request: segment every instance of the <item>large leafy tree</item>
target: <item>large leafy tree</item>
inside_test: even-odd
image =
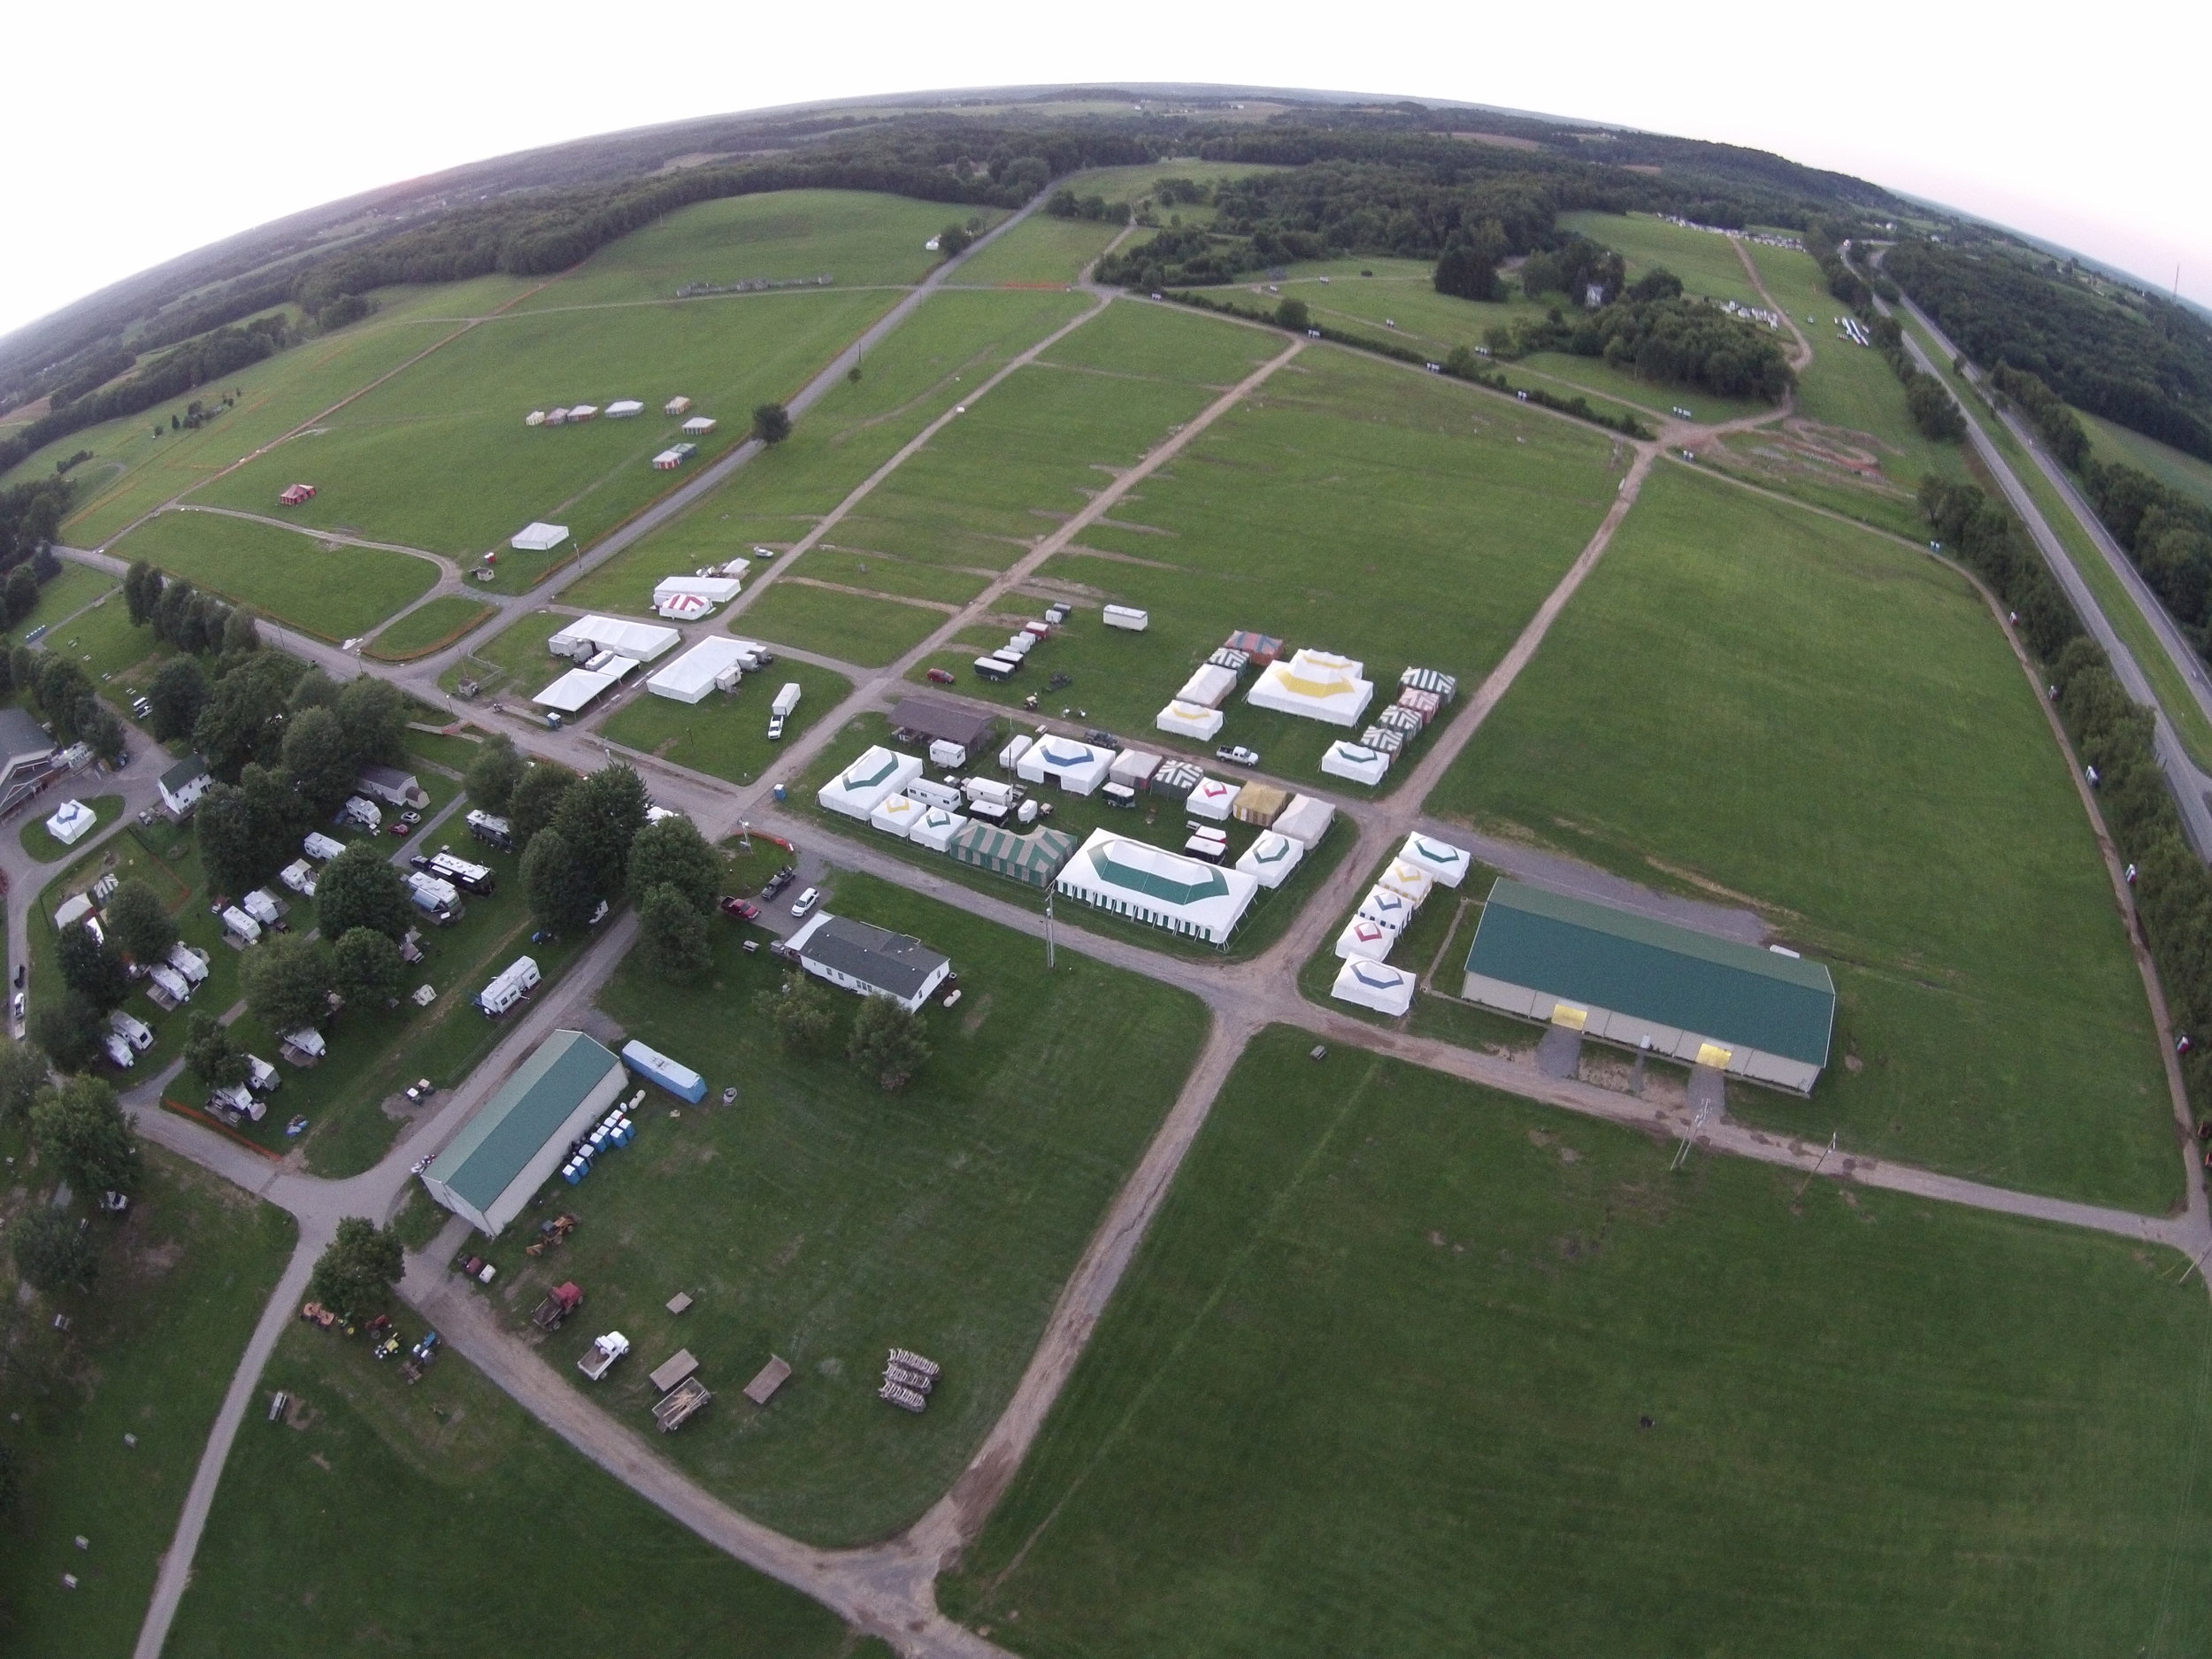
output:
[[[379,1228],[365,1217],[349,1217],[340,1219],[331,1241],[318,1258],[307,1288],[311,1298],[350,1318],[358,1318],[388,1300],[389,1288],[399,1282],[404,1272],[404,1248],[397,1233],[391,1227]]]
[[[564,766],[546,762],[530,764],[511,795],[509,817],[517,848],[526,849],[536,835],[550,825],[562,802],[580,780],[576,773]]]
[[[889,997],[872,995],[863,999],[848,1041],[848,1056],[863,1070],[875,1076],[881,1087],[889,1092],[902,1088],[931,1053],[921,1018]]]
[[[109,900],[103,916],[104,926],[111,940],[136,964],[147,967],[164,959],[178,938],[175,922],[153,889],[143,881],[135,878],[123,882]]]
[[[648,824],[633,837],[629,860],[628,880],[631,897],[639,902],[654,887],[671,886],[699,912],[711,910],[724,872],[724,862],[689,818],[679,816]]]
[[[662,884],[649,888],[639,900],[641,958],[649,971],[663,979],[680,982],[697,979],[711,970],[713,964],[709,917],[672,884]]]
[[[103,1012],[119,1006],[128,995],[129,986],[127,970],[114,945],[97,937],[85,922],[78,922],[61,931],[57,946],[57,964],[63,983]]]
[[[520,874],[533,918],[541,927],[557,934],[585,926],[596,906],[597,895],[588,872],[574,853],[565,835],[557,829],[547,827],[532,839],[521,859]]]
[[[356,769],[364,764],[393,760],[400,755],[407,720],[407,701],[404,694],[386,680],[365,674],[346,683],[339,692],[334,709],[344,735],[349,760]]]
[[[396,941],[404,936],[411,918],[406,883],[400,872],[383,856],[373,841],[353,842],[326,866],[317,881],[316,902],[319,925],[326,936],[334,939],[357,929],[368,928]]]
[[[466,776],[466,788],[470,799],[480,810],[495,816],[505,816],[512,803],[515,792],[526,772],[525,764],[512,740],[503,733],[485,741]]]
[[[50,1082],[50,1064],[47,1056],[35,1042],[18,1042],[0,1046],[0,1124],[16,1124],[27,1121],[31,1107]]]
[[[114,1090],[103,1080],[71,1077],[44,1093],[31,1110],[31,1134],[42,1155],[78,1192],[132,1191],[141,1165],[137,1136],[122,1112]]]
[[[384,933],[365,926],[353,928],[338,937],[333,949],[339,990],[349,1003],[379,1008],[396,1000],[405,987],[406,964],[397,944]]]
[[[248,1006],[257,1018],[280,1034],[322,1024],[329,1016],[328,996],[336,987],[336,972],[332,945],[323,940],[281,934],[270,938],[246,955],[242,972]]]
[[[305,709],[289,718],[280,748],[283,768],[295,779],[302,807],[318,821],[333,814],[352,791],[357,772],[339,716],[328,708],[317,706]]]
[[[836,1014],[834,999],[819,985],[802,972],[787,973],[776,990],[759,993],[755,1000],[756,1011],[766,1021],[783,1047],[798,1053],[819,1052],[834,1027]]]
[[[645,824],[649,801],[642,780],[631,766],[615,762],[588,775],[566,793],[555,811],[552,826],[562,833],[592,887],[594,898],[617,899],[625,894],[631,844]]]
[[[249,762],[273,763],[278,759],[290,694],[301,671],[296,661],[280,652],[254,652],[242,659],[217,681],[193,728],[193,746],[219,778],[237,779]]]
[[[59,995],[42,996],[32,1008],[27,1026],[32,1041],[50,1056],[54,1065],[65,1071],[82,1071],[95,1064],[103,1051],[105,1010],[79,991],[65,988]]]
[[[238,1046],[228,1027],[211,1013],[196,1010],[190,1017],[182,1055],[187,1067],[212,1089],[243,1083],[248,1074],[245,1051]]]
[[[27,1212],[11,1230],[11,1250],[20,1278],[47,1295],[88,1288],[96,1277],[98,1254],[86,1228],[62,1212],[42,1205]]]
[[[154,675],[145,694],[152,710],[148,723],[155,738],[165,742],[191,734],[211,692],[205,673],[197,661],[187,656],[171,658]]]

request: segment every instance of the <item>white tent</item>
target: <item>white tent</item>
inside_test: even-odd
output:
[[[1417,908],[1426,900],[1435,885],[1434,879],[1425,870],[1401,860],[1394,860],[1379,879],[1378,886],[1398,893],[1405,897],[1410,904]]]
[[[1156,753],[1132,749],[1125,749],[1118,754],[1110,770],[1110,780],[1139,790],[1145,789],[1163,758]]]
[[[1241,871],[1227,870],[1100,829],[1064,864],[1055,883],[1056,891],[1110,912],[1212,943],[1225,943],[1257,893],[1258,881]]]
[[[1334,809],[1329,803],[1302,794],[1295,795],[1271,827],[1278,833],[1302,843],[1310,849],[1325,836],[1333,821]]]
[[[619,399],[610,403],[604,411],[610,419],[626,419],[638,416],[642,412],[644,405],[641,401],[634,399]]]
[[[692,418],[685,422],[682,430],[687,437],[702,437],[714,431],[718,424],[716,419],[701,416]]]
[[[747,642],[719,635],[706,638],[648,680],[646,687],[655,695],[687,704],[697,704],[713,689],[733,689],[741,673],[741,664],[748,653]]]
[[[1381,963],[1357,957],[1347,957],[1331,989],[1332,997],[1396,1017],[1408,1013],[1417,984],[1415,975]]]
[[[1398,936],[1386,926],[1363,918],[1355,918],[1343,930],[1334,946],[1335,954],[1341,958],[1359,957],[1378,962],[1385,958]]]
[[[1247,698],[1252,705],[1344,726],[1356,726],[1373,696],[1374,686],[1362,677],[1363,663],[1325,652],[1301,649],[1289,658],[1275,661],[1263,671]]]
[[[1413,919],[1417,908],[1402,895],[1379,885],[1371,889],[1363,901],[1356,913],[1359,918],[1377,923],[1394,934],[1402,933]]]
[[[551,550],[567,538],[569,530],[567,526],[534,521],[510,539],[510,547],[515,550],[540,552]]]
[[[869,823],[872,827],[903,839],[908,837],[914,825],[931,810],[902,793],[891,795],[878,804],[869,815]]]
[[[1002,770],[1016,771],[1021,759],[1033,744],[1033,739],[1026,734],[1016,733],[1010,737],[999,753],[998,764]]]
[[[1042,736],[1020,756],[1017,767],[1018,776],[1025,782],[1041,784],[1049,780],[1056,780],[1063,790],[1079,795],[1090,795],[1105,781],[1117,751],[1066,738],[1048,734]]]
[[[1253,876],[1263,888],[1279,887],[1301,861],[1305,849],[1303,844],[1271,830],[1263,832],[1238,860],[1235,868]]]
[[[1371,786],[1379,783],[1389,768],[1390,757],[1377,750],[1345,741],[1340,741],[1331,745],[1320,762],[1320,771],[1325,774]]]
[[[1454,888],[1459,887],[1471,867],[1471,855],[1465,850],[1417,833],[1410,834],[1398,856],[1399,862],[1426,872],[1439,884]]]
[[[1199,668],[1175,695],[1175,701],[1210,710],[1218,708],[1236,688],[1238,677],[1235,672],[1225,666],[1210,664]]]
[[[594,614],[574,619],[550,637],[547,644],[553,653],[583,661],[600,650],[613,650],[642,662],[652,662],[680,643],[682,636],[676,629]]]
[[[58,810],[45,820],[45,827],[54,839],[65,846],[73,845],[95,826],[96,816],[92,810],[79,800],[72,799],[64,802]]]
[[[712,609],[737,596],[742,585],[735,576],[675,576],[662,580],[653,589],[653,603],[657,613],[671,619],[695,619],[711,612]]]
[[[540,706],[565,715],[580,712],[619,682],[620,674],[611,671],[618,666],[624,673],[639,665],[632,659],[617,657],[608,667],[608,671],[571,670],[534,695],[532,701]]]
[[[915,844],[929,850],[943,852],[948,850],[952,836],[970,821],[964,815],[939,807],[926,808],[920,818],[910,827],[908,839]]]
[[[1224,717],[1217,710],[1171,700],[1156,717],[1156,729],[1202,741],[1210,741],[1222,730]]]
[[[1227,821],[1241,786],[1204,777],[1192,789],[1186,803],[1187,809],[1193,816],[1216,821]]]
[[[905,783],[923,772],[923,763],[918,757],[899,754],[880,746],[873,746],[818,792],[818,800],[824,808],[864,820],[887,799],[902,793]]]

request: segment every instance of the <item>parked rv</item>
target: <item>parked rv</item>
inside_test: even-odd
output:
[[[506,818],[490,815],[476,810],[471,810],[466,815],[465,822],[470,833],[477,839],[499,850],[513,851],[514,842],[511,824]]]
[[[475,1003],[488,1018],[497,1018],[511,1010],[541,982],[540,968],[533,958],[526,956],[519,958],[495,978],[475,999]]]

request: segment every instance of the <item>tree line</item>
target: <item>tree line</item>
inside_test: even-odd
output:
[[[1795,374],[1779,342],[1769,332],[1682,293],[1679,280],[1663,269],[1653,269],[1611,302],[1592,311],[1550,309],[1546,314],[1486,329],[1486,342],[1494,357],[1509,360],[1539,351],[1557,350],[1597,358],[1647,381],[1779,403],[1795,385]]]

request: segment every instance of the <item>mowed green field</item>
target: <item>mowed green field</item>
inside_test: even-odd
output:
[[[1542,308],[1524,296],[1516,282],[1505,282],[1509,297],[1499,302],[1475,302],[1438,293],[1433,287],[1433,262],[1389,258],[1347,258],[1287,265],[1280,280],[1248,282],[1245,296],[1247,302],[1270,306],[1286,297],[1303,301],[1317,324],[1380,342],[1423,349],[1440,360],[1455,347],[1479,345],[1486,329],[1541,313]]]
[[[728,560],[757,544],[785,549],[806,535],[852,491],[935,419],[963,400],[1008,360],[1091,309],[1088,296],[1059,293],[981,294],[939,291],[932,294],[863,364],[861,380],[841,381],[797,422],[787,442],[760,455],[687,512],[562,590],[565,602],[643,615],[654,583],[663,576]]]
[[[335,642],[370,633],[393,613],[415,601],[437,582],[441,573],[435,562],[407,554],[320,541],[313,536],[222,513],[172,510],[150,518],[115,545],[116,556],[142,561],[306,633]]]
[[[734,1084],[736,1103],[668,1115],[666,1097],[637,1116],[639,1137],[558,1201],[582,1223],[559,1254],[534,1261],[516,1256],[502,1304],[521,1331],[544,1283],[572,1279],[587,1288],[588,1317],[543,1342],[544,1361],[582,1388],[572,1363],[595,1330],[621,1329],[636,1349],[589,1397],[626,1426],[644,1426],[656,1395],[646,1373],[680,1347],[691,1349],[717,1399],[703,1416],[657,1446],[688,1474],[757,1520],[824,1544],[877,1539],[910,1520],[949,1487],[1005,1403],[1081,1250],[1181,1085],[1206,1021],[1195,998],[1065,951],[1047,974],[1040,943],[891,886],[848,873],[827,884],[826,909],[913,934],[951,957],[964,995],[956,1009],[925,1008],[932,1055],[902,1094],[887,1094],[842,1056],[842,1030],[819,1059],[784,1052],[754,1010],[754,997],[780,981],[780,964],[739,944],[760,933],[716,918],[714,972],[697,986],[671,987],[626,963],[601,1000],[626,1032],[701,1070],[713,1099]],[[926,1416],[910,1417],[875,1397],[887,1350],[896,1344],[929,1355],[944,1368]],[[795,1371],[768,1408],[753,1408],[739,1391],[773,1353]],[[663,1306],[680,1289],[697,1299],[679,1319]],[[857,1000],[833,993],[841,1025]]]
[[[72,562],[64,562],[59,574],[40,587],[38,603],[29,613],[4,634],[9,645],[22,642],[34,629],[48,628],[90,607],[108,595],[118,591],[119,584],[111,573]]]
[[[757,675],[749,675],[734,695],[710,692],[703,703],[688,705],[651,694],[630,697],[600,729],[601,735],[616,742],[741,784],[752,782],[789,745],[851,693],[851,682],[836,672],[784,659]],[[766,735],[771,703],[782,686],[791,682],[802,686],[802,703],[787,722],[782,740],[772,743]]]
[[[386,661],[402,661],[422,656],[460,638],[492,614],[495,607],[464,595],[444,595],[429,601],[379,633],[368,649],[368,656]]]
[[[1314,1065],[1308,1034],[1278,1027],[1256,1041],[1215,1107],[1159,1217],[1021,1473],[939,1599],[957,1617],[1034,1659],[1113,1655],[2194,1655],[2212,1638],[2202,1582],[2212,1563],[2206,1305],[2172,1254],[1820,1180],[1724,1157],[1670,1174],[1671,1146],[1340,1047]]]
[[[534,518],[570,525],[575,539],[560,556],[588,543],[745,437],[756,403],[787,398],[893,302],[886,291],[774,293],[720,306],[670,305],[511,314],[480,326],[332,417],[320,435],[298,438],[210,487],[198,500],[263,511],[288,480],[317,483],[319,495],[292,513],[302,522],[463,557],[498,548],[503,588],[535,574],[546,561],[506,550],[507,538]],[[683,473],[656,471],[649,458],[677,438],[680,421],[659,413],[667,399],[681,392],[720,424]],[[635,419],[530,429],[523,423],[529,411],[586,402],[603,407],[622,397],[644,401],[648,412]]]
[[[1256,631],[1363,660],[1381,708],[1394,697],[1400,670],[1412,664],[1459,674],[1465,693],[1495,664],[1597,527],[1622,478],[1613,442],[1577,423],[1554,419],[1455,385],[1325,346],[1309,348],[1039,572],[1033,616],[1048,596],[1068,596],[1079,609],[1004,687],[972,680],[973,649],[938,654],[971,695],[1014,704],[1057,672],[1074,679],[1053,701],[1083,706],[1091,720],[1154,748],[1154,718],[1195,667],[1234,630]],[[1346,729],[1251,707],[1249,674],[1228,703],[1221,742],[1252,746],[1277,775],[1317,776],[1320,756]],[[1105,628],[1096,607],[1107,602],[1146,608],[1151,625],[1141,634]],[[975,629],[971,646],[1003,642],[1003,629]]]
[[[297,1233],[289,1217],[157,1148],[150,1148],[129,1213],[90,1221],[103,1256],[95,1290],[51,1302],[19,1294],[12,1264],[0,1269],[9,1363],[0,1373],[0,1440],[13,1455],[19,1495],[0,1532],[0,1584],[5,1584],[4,1646],[12,1659],[125,1659],[139,1635],[161,1555],[171,1546],[180,1510],[239,1356],[291,1251]],[[44,1196],[50,1179],[19,1185],[31,1164],[19,1127],[0,1132],[12,1166],[1,1200],[17,1218]],[[50,1325],[57,1310],[73,1320],[66,1334]]]
[[[165,1652],[181,1656],[380,1651],[499,1659],[521,1652],[713,1653],[740,1659],[838,1658],[855,1652],[852,1635],[820,1604],[737,1563],[578,1455],[449,1348],[418,1386],[406,1386],[395,1363],[373,1361],[365,1343],[296,1326],[278,1345],[256,1404],[282,1388],[296,1402],[283,1422],[252,1410],[234,1447]],[[399,1322],[410,1342],[421,1334],[421,1322],[403,1311]]]
[[[1664,268],[1681,279],[1686,295],[1722,302],[1731,300],[1747,307],[1763,308],[1764,303],[1740,260],[1735,240],[1719,234],[1681,227],[1649,214],[1578,211],[1558,215],[1559,229],[1575,232],[1624,254],[1631,282],[1655,266]]]
[[[733,629],[745,636],[791,646],[868,668],[886,666],[923,641],[950,618],[948,610],[867,595],[839,591],[802,580],[781,580],[731,623]]]
[[[1901,546],[1674,466],[1652,477],[1602,562],[1429,803],[1438,811],[1527,834],[1629,875],[1758,904],[1787,941],[1831,964],[1840,998],[1832,1063],[1809,1103],[1746,1087],[1731,1097],[1739,1116],[1810,1136],[1839,1128],[1846,1148],[1934,1165],[2002,1184],[2160,1212],[2177,1198],[2171,1110],[2146,998],[2086,816],[2036,696],[1985,605],[1954,572]]]
[[[577,305],[673,301],[679,288],[699,282],[729,286],[753,280],[787,280],[831,275],[835,288],[912,284],[920,281],[939,261],[924,245],[948,224],[981,211],[987,220],[1003,217],[996,211],[859,191],[797,190],[710,201],[679,210],[614,242],[525,301],[517,310],[557,310]],[[752,296],[712,296],[700,303],[718,307]]]
[[[1106,221],[1058,219],[1041,212],[1034,213],[964,263],[950,280],[963,286],[1015,287],[1034,284],[1072,283],[1107,248],[1125,227]]]
[[[2091,437],[2092,453],[2100,461],[2125,465],[2147,472],[2165,486],[2212,508],[2212,464],[2109,421],[2078,410],[2076,413]]]
[[[12,482],[49,471],[56,459],[85,447],[96,455],[72,473],[79,487],[73,511],[64,526],[70,545],[96,546],[119,533],[137,517],[210,478],[454,334],[466,319],[488,314],[529,288],[526,280],[488,277],[455,284],[380,290],[376,314],[332,335],[312,339],[227,378],[220,387],[199,388],[147,411],[56,440],[0,482]],[[170,431],[166,423],[195,400],[212,402],[233,389],[242,395],[240,403],[197,429]],[[269,511],[286,480],[252,505]]]

